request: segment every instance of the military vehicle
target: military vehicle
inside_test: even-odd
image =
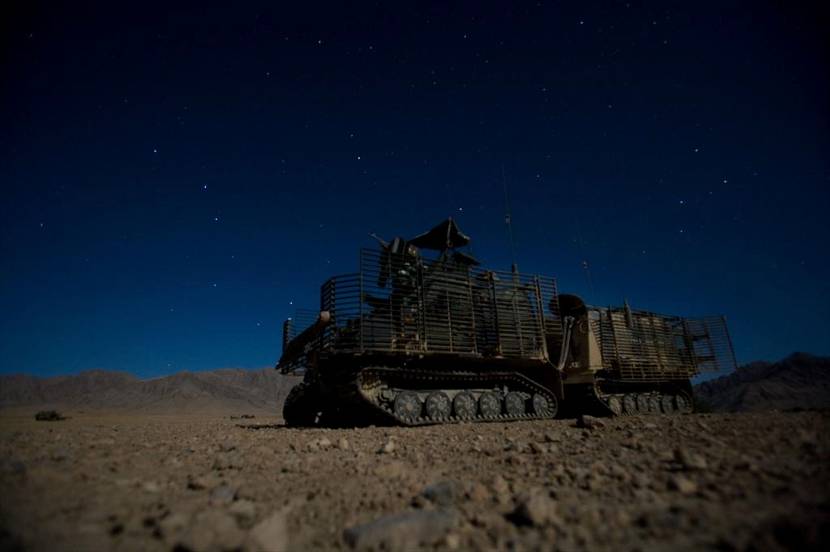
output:
[[[380,248],[360,250],[360,272],[332,277],[321,285],[319,311],[300,312],[283,325],[283,354],[276,367],[283,373],[302,375],[303,381],[293,388],[284,404],[283,417],[289,426],[394,423],[408,425],[499,420],[504,421],[556,417],[566,406],[573,412],[598,411],[609,415],[685,413],[694,410],[691,378],[701,372],[734,369],[734,355],[724,317],[685,318],[632,309],[626,302],[622,307],[594,307],[574,295],[559,294],[553,277],[517,273],[484,269],[468,250],[470,240],[450,218],[413,239],[378,240]]]

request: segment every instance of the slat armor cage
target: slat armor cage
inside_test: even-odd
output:
[[[469,358],[527,359],[556,363],[564,334],[555,278],[483,269],[462,255],[444,253],[434,258],[409,253],[361,249],[360,272],[334,276],[321,285],[320,308],[329,318],[316,330],[318,311],[300,311],[285,323],[283,331],[284,350],[296,337],[301,346],[279,362],[284,373],[304,372],[312,357],[334,353],[414,355],[445,354]],[[616,308],[587,307],[590,324],[598,343],[603,377],[636,382],[687,380],[703,372],[726,372],[737,365],[724,317],[687,318],[631,309],[627,306]],[[308,339],[301,338],[308,331]]]
[[[322,333],[318,347],[324,350],[357,353],[374,352],[422,354],[441,353],[469,356],[548,359],[545,335],[561,330],[555,280],[551,278],[485,270],[449,256],[430,259],[399,253],[362,249],[360,255],[360,273],[332,277],[321,286],[321,310],[330,312],[332,320]]]
[[[685,380],[705,372],[719,372],[734,369],[736,364],[733,350],[725,319],[721,316],[686,318],[626,308],[593,309],[592,314],[592,325],[600,345],[604,368],[615,374],[622,380],[641,381]]]

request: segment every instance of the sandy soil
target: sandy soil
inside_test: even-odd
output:
[[[827,545],[830,510],[830,413],[804,412],[613,419],[578,427],[575,420],[414,428],[369,428],[349,430],[286,430],[276,418],[247,419],[79,414],[63,422],[35,422],[31,415],[0,415],[0,548],[33,550],[158,550],[411,548],[419,544],[440,549],[701,549],[820,549]]]

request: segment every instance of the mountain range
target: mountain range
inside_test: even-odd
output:
[[[0,409],[31,408],[47,408],[77,410],[123,410],[155,414],[219,413],[238,414],[280,414],[283,401],[291,389],[301,378],[281,375],[272,368],[255,370],[235,369],[176,373],[168,376],[143,380],[125,372],[101,370],[84,371],[78,374],[45,378],[22,374],[0,376]],[[778,362],[754,362],[738,368],[734,373],[695,385],[695,396],[706,409],[731,412],[804,408],[830,408],[830,358],[801,353],[795,353]]]
[[[45,408],[100,409],[123,409],[156,414],[203,413],[207,412],[244,414],[249,412],[279,414],[287,393],[300,378],[281,375],[273,368],[253,370],[243,369],[222,369],[210,371],[182,372],[158,378],[142,380],[126,372],[99,370],[86,371],[73,375],[44,378],[22,374],[0,376],[0,409],[34,406]]]
[[[805,353],[795,353],[777,362],[753,362],[740,367],[734,372],[716,379],[704,382],[695,386],[696,400],[711,410],[728,412],[774,410],[830,408],[830,358],[816,356]]]

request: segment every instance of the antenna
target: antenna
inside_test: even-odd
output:
[[[505,206],[505,222],[507,226],[509,242],[510,242],[512,264],[511,267],[512,274],[518,274],[518,269],[516,261],[516,256],[514,238],[512,228],[512,220],[509,201],[508,190],[505,172],[504,164],[501,165],[503,183]]]
[[[577,236],[577,243],[580,255],[582,259],[581,263],[591,295],[595,298],[596,295],[590,269],[590,264],[585,253],[585,249],[578,217],[575,214],[573,218]]]

